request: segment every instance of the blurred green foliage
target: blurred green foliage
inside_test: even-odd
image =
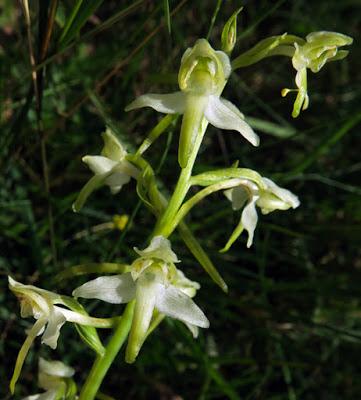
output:
[[[68,294],[86,278],[55,282],[54,276],[72,265],[93,262],[128,262],[133,256],[132,246],[143,246],[155,220],[139,202],[131,185],[114,197],[104,188],[95,193],[79,215],[71,212],[71,204],[90,174],[81,161],[83,154],[98,154],[102,144],[100,135],[107,122],[130,149],[136,147],[161,117],[150,109],[125,114],[123,107],[139,94],[152,91],[163,93],[176,89],[176,74],[182,52],[198,38],[208,35],[213,46],[219,48],[223,25],[238,7],[245,6],[239,17],[238,36],[234,57],[267,36],[288,32],[303,36],[312,31],[335,30],[356,38],[347,60],[327,65],[319,74],[309,76],[310,108],[294,121],[290,116],[293,98],[281,99],[280,90],[293,84],[294,72],[288,60],[276,57],[236,72],[227,87],[227,95],[246,115],[258,119],[259,129],[264,129],[259,149],[248,145],[235,134],[209,129],[195,172],[240,161],[240,165],[257,170],[298,194],[302,203],[298,210],[262,216],[252,249],[245,248],[244,237],[226,254],[217,253],[238,221],[224,197],[218,194],[193,211],[188,223],[223,275],[230,289],[228,296],[212,283],[186,250],[176,233],[172,240],[187,275],[203,284],[197,301],[211,321],[211,327],[195,342],[181,324],[167,320],[148,339],[135,365],[125,365],[121,354],[102,385],[102,392],[115,399],[328,399],[357,399],[361,390],[361,254],[360,149],[361,57],[359,42],[361,7],[357,0],[285,1],[123,1],[30,1],[31,41],[36,61],[45,63],[38,73],[37,94],[32,81],[26,25],[20,2],[3,0],[0,6],[0,274],[0,357],[0,397],[10,399],[7,388],[17,354],[31,321],[20,319],[17,301],[7,288],[7,274],[21,281]],[[36,392],[37,355],[62,360],[75,368],[77,381],[83,382],[94,355],[79,340],[73,326],[64,326],[57,351],[51,352],[37,341],[29,355],[19,383],[17,399]],[[147,152],[147,158],[158,168],[166,191],[172,188],[178,172],[176,150],[179,122]],[[116,214],[132,216],[125,232],[104,227]],[[88,301],[88,312],[98,315],[120,314],[113,306]],[[44,55],[44,44],[52,9],[56,6],[53,31]]]

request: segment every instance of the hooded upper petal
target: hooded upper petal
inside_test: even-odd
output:
[[[180,92],[175,92],[168,94],[155,94],[151,93],[142,95],[137,98],[125,108],[125,111],[129,111],[140,108],[146,107],[150,107],[161,113],[172,114],[176,113],[183,114],[185,107],[185,97],[184,93]]]
[[[111,131],[108,127],[107,129],[102,135],[102,137],[104,142],[104,146],[101,152],[101,155],[105,157],[114,161],[118,161],[118,162],[123,160],[127,154],[126,150],[118,139]]]
[[[213,125],[218,128],[230,130],[236,130],[252,144],[255,146],[259,146],[259,138],[252,129],[243,119],[240,112],[236,113],[234,109],[236,106],[230,107],[228,103],[229,102],[221,101],[218,96],[211,95],[209,98],[208,105],[205,110],[205,118]]]
[[[162,260],[167,263],[175,263],[180,262],[175,253],[172,251],[170,241],[162,236],[160,235],[152,238],[151,242],[149,246],[143,250],[139,250],[137,247],[133,249],[142,257],[150,259],[150,258],[154,258]]]

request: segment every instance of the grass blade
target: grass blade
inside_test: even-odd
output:
[[[62,48],[72,41],[79,32],[81,28],[85,25],[91,15],[96,11],[103,1],[104,0],[78,0],[75,5],[71,13],[69,18],[66,23],[62,33],[59,40],[59,47]]]

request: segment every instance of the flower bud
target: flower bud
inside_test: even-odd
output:
[[[229,55],[232,52],[237,40],[237,18],[238,14],[242,11],[243,7],[241,7],[236,11],[235,11],[229,19],[224,26],[221,37],[222,49],[223,51]]]

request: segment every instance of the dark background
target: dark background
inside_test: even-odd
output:
[[[115,399],[303,399],[351,400],[359,398],[361,391],[360,360],[361,356],[360,157],[361,55],[359,41],[361,10],[359,1],[229,1],[223,0],[211,32],[210,43],[220,49],[220,34],[224,24],[237,7],[244,5],[238,24],[239,39],[233,55],[237,56],[265,37],[286,32],[304,37],[311,31],[328,30],[342,32],[355,38],[347,59],[326,65],[318,74],[309,73],[310,107],[295,120],[290,116],[294,97],[280,98],[281,88],[294,86],[295,72],[289,59],[274,57],[247,68],[236,70],[223,94],[247,115],[276,124],[268,134],[260,132],[261,144],[256,150],[236,133],[209,128],[195,172],[230,165],[238,159],[243,167],[255,169],[296,193],[302,202],[297,210],[260,216],[252,249],[246,249],[244,234],[225,255],[219,252],[239,218],[222,194],[215,195],[193,211],[188,223],[228,284],[230,293],[226,296],[206,275],[175,234],[172,238],[173,246],[188,276],[202,284],[196,300],[212,323],[195,342],[181,323],[167,319],[147,340],[136,363],[126,366],[121,351],[100,390]],[[176,76],[181,55],[196,39],[208,35],[217,1],[171,1],[171,36],[166,28],[163,2],[104,1],[81,27],[80,34],[71,36],[67,47],[60,55],[59,39],[73,6],[73,1],[60,1],[47,56],[56,55],[47,65],[42,86],[42,129],[38,129],[35,97],[31,94],[32,86],[26,25],[20,3],[4,0],[0,4],[0,286],[0,358],[0,396],[10,398],[7,387],[18,351],[33,320],[20,318],[18,302],[7,288],[7,276],[69,295],[86,277],[54,284],[54,276],[70,266],[86,262],[120,261],[130,262],[134,256],[132,246],[143,247],[154,223],[152,215],[138,202],[133,182],[113,197],[106,187],[94,193],[80,214],[71,212],[71,205],[80,189],[91,175],[80,159],[84,154],[99,154],[102,144],[100,134],[110,122],[128,149],[135,148],[162,116],[153,110],[144,109],[125,114],[124,108],[135,96],[148,92],[166,93],[177,90]],[[37,392],[37,356],[60,359],[77,369],[75,378],[81,387],[94,356],[79,339],[73,327],[68,324],[63,327],[57,350],[53,351],[36,340],[21,374],[15,399]],[[165,191],[171,191],[178,175],[176,151],[179,122],[146,153],[146,157],[159,172]],[[47,2],[30,2],[32,43],[36,54],[47,18],[43,11]],[[88,310],[92,315],[106,316],[121,314],[121,307],[98,302],[87,302]],[[116,214],[132,216],[127,230],[122,232],[104,227]],[[104,26],[104,23],[132,4],[136,4],[128,14]]]

